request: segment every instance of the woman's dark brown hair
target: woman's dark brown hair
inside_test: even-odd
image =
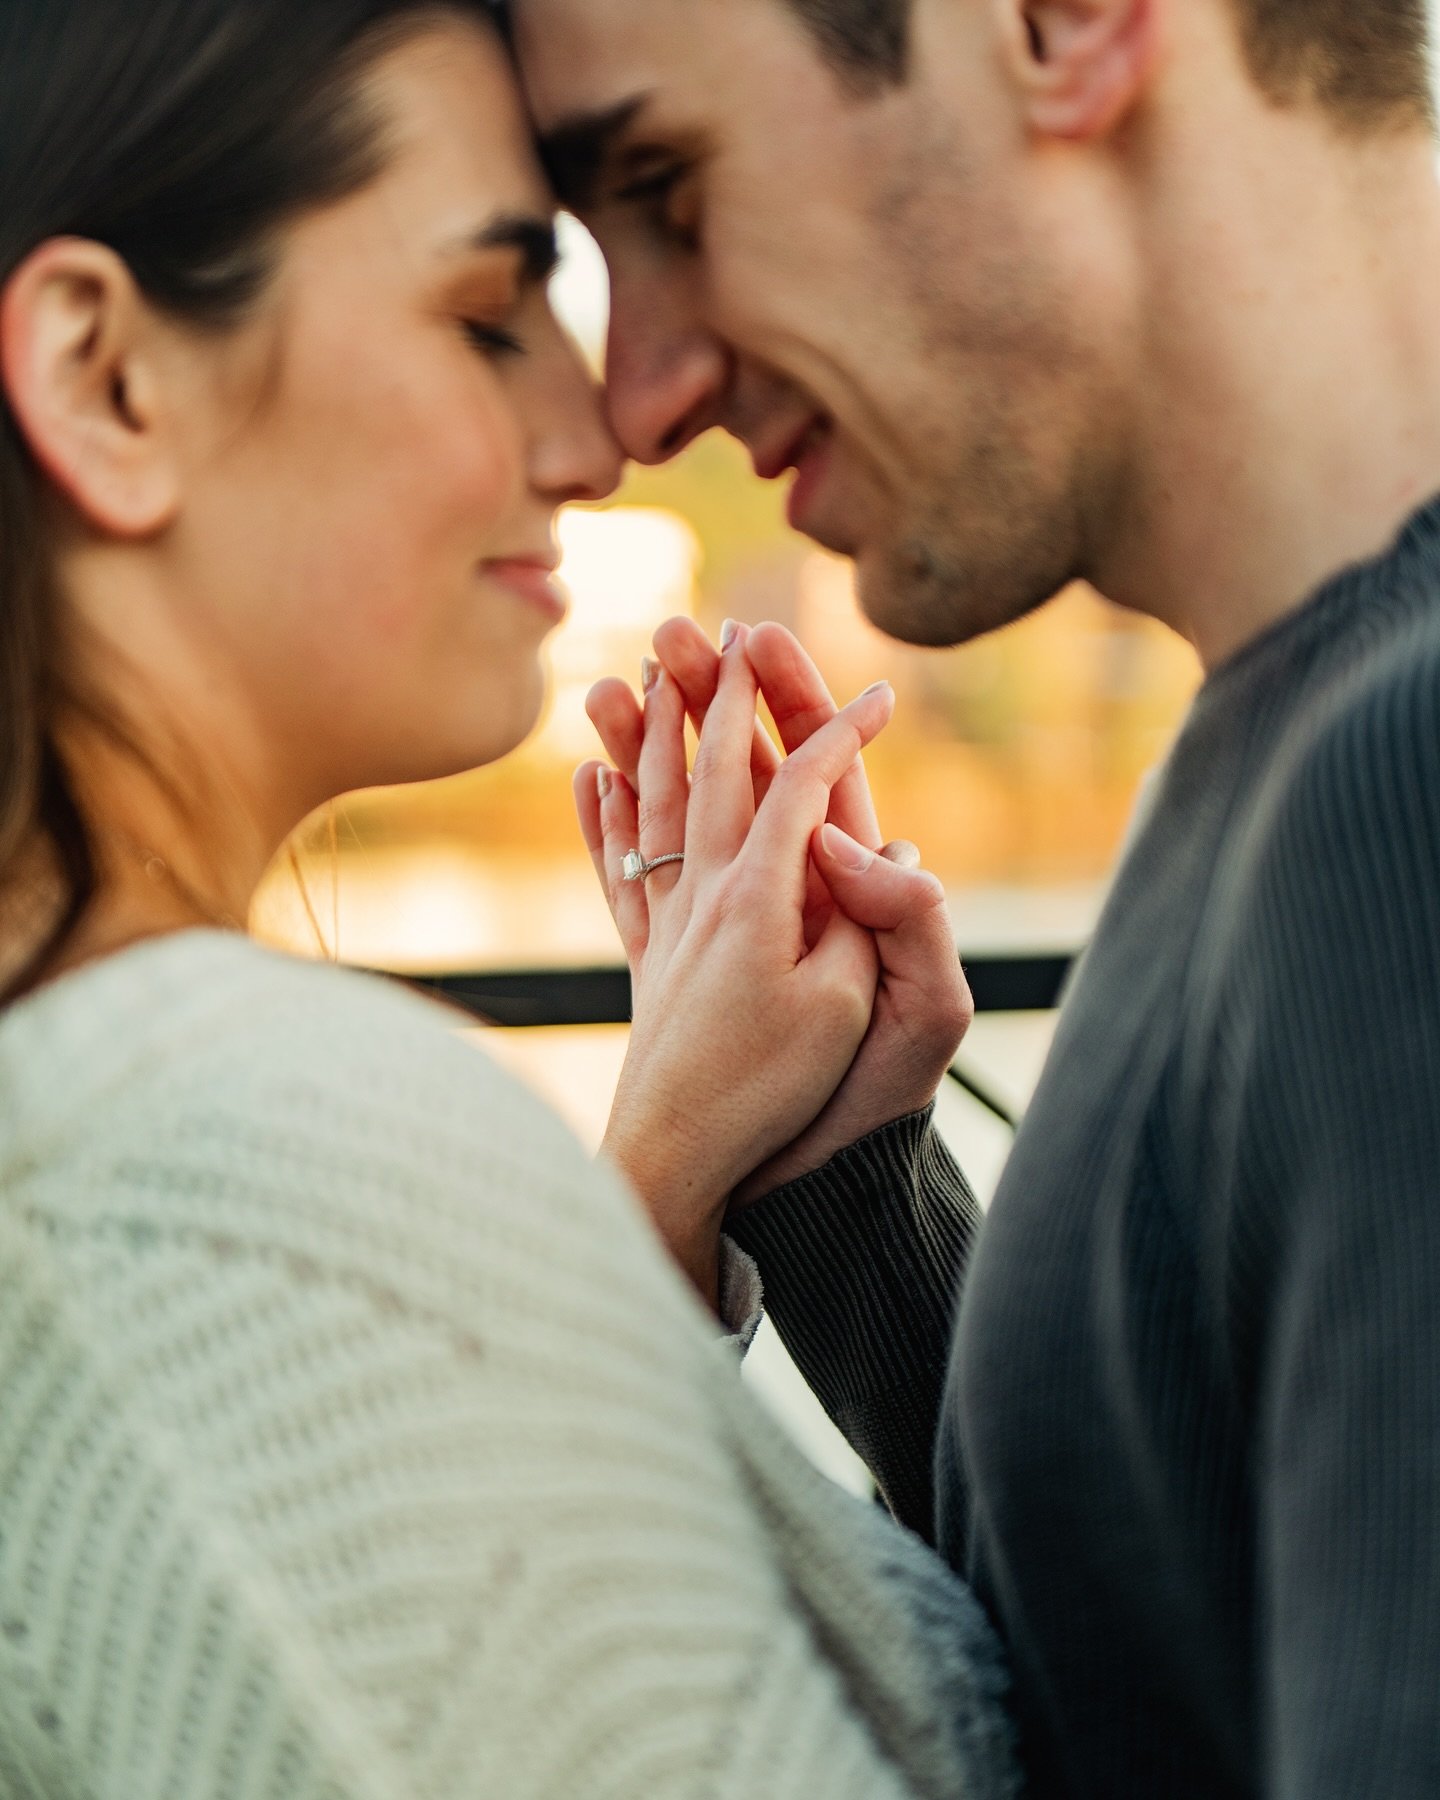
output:
[[[265,289],[285,224],[364,185],[384,162],[380,123],[363,103],[365,69],[400,36],[454,12],[489,16],[477,0],[90,0],[0,0],[0,288],[42,242],[67,234],[99,241],[121,255],[151,303],[201,330],[223,330],[241,321]],[[37,856],[55,872],[60,902],[41,942],[0,996],[7,1001],[39,981],[73,934],[96,895],[98,876],[92,836],[58,745],[57,719],[82,696],[67,695],[57,653],[57,614],[46,523],[52,500],[4,395],[0,392],[0,898]]]

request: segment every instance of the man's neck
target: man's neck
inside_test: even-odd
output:
[[[1128,467],[1096,578],[1112,598],[1163,619],[1193,641],[1210,669],[1302,602],[1329,574],[1384,549],[1411,512],[1440,487],[1440,194],[1431,147],[1416,133],[1363,144],[1340,141],[1312,119],[1257,110],[1224,144],[1176,143],[1157,147],[1155,167],[1200,174],[1188,184],[1156,179],[1139,225],[1138,256],[1148,272],[1137,322],[1143,344]]]

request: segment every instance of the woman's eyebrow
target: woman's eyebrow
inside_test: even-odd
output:
[[[569,115],[541,134],[538,147],[540,156],[555,192],[565,207],[579,211],[592,204],[622,141],[649,102],[650,95],[637,95],[604,109]]]
[[[559,261],[559,250],[554,219],[520,213],[501,213],[473,233],[457,240],[449,247],[454,252],[503,249],[517,251],[522,259],[521,279],[525,285],[541,285],[553,274]]]

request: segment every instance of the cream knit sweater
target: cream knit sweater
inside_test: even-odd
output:
[[[456,1035],[436,1007],[365,977],[279,958],[238,937],[201,930],[151,942],[65,978],[0,1017],[0,1795],[56,1800],[876,1800],[1009,1794],[1010,1763],[989,1636],[970,1599],[915,1542],[814,1474],[739,1384],[735,1356],[674,1275],[630,1201],[542,1105]]]

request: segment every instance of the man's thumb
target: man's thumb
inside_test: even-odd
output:
[[[855,923],[873,931],[893,933],[919,921],[945,905],[944,887],[933,874],[871,851],[829,822],[818,830],[813,845],[815,864],[839,909]]]

